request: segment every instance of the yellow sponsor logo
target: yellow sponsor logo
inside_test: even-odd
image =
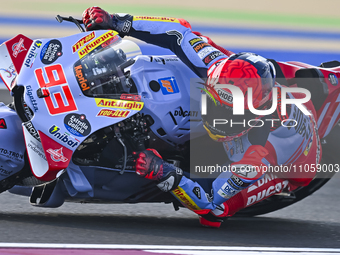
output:
[[[180,23],[178,19],[174,18],[162,17],[144,16],[134,16],[133,21],[143,20],[154,21],[171,22]]]
[[[128,101],[111,99],[99,99],[97,97],[95,100],[98,107],[118,108],[123,109],[136,110],[140,110],[143,108],[144,104],[143,102]]]
[[[194,211],[201,210],[201,209],[186,193],[182,188],[178,187],[177,188],[172,191],[171,191],[177,198],[181,203],[189,209]]]
[[[74,53],[82,47],[87,43],[94,39],[95,37],[95,32],[92,32],[92,33],[82,38],[75,43],[72,47],[72,52]]]
[[[193,38],[195,39],[191,39],[189,42],[191,46],[192,46],[198,42],[203,41],[201,38]]]
[[[118,33],[112,30],[111,30],[100,36],[92,42],[88,43],[85,47],[81,48],[78,53],[80,59],[82,58],[95,49],[105,42],[115,37]]]
[[[114,110],[106,109],[102,109],[97,115],[97,116],[101,116],[110,117],[115,118],[113,117],[123,118],[127,117],[130,112],[131,111],[125,110]]]

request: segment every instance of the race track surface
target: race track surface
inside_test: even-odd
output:
[[[28,198],[14,195],[7,192],[0,195],[0,243],[35,243],[78,244],[112,244],[202,246],[283,247],[340,248],[340,212],[339,185],[340,177],[338,173],[332,180],[311,196],[300,202],[282,210],[262,216],[250,218],[232,218],[225,222],[220,229],[208,229],[200,226],[196,215],[185,209],[175,212],[170,204],[144,204],[132,205],[110,204],[106,205],[65,203],[62,207],[54,209],[38,208],[29,205]],[[250,51],[281,61],[295,60],[317,65],[324,61],[340,60],[340,2],[336,0],[313,1],[307,0],[288,0],[284,1],[252,0],[227,1],[221,0],[210,2],[200,0],[194,1],[174,0],[170,2],[164,2],[153,0],[127,0],[118,4],[117,1],[105,0],[96,3],[111,12],[127,12],[138,15],[147,15],[181,17],[190,21],[194,29],[210,36],[217,43],[235,52]],[[68,0],[51,1],[39,0],[23,0],[1,1],[2,5],[0,12],[0,43],[20,33],[32,38],[56,38],[73,34],[79,32],[74,25],[65,23],[59,24],[53,18],[58,14],[80,18],[83,10],[94,3],[89,0],[78,1]],[[160,49],[155,53],[154,49],[145,44],[141,46],[144,54],[171,54]],[[12,102],[8,92],[0,89],[0,102]],[[17,250],[10,254],[23,254]],[[4,254],[4,250],[0,248],[0,254]]]
[[[0,195],[0,230],[0,240],[4,243],[42,243],[117,244],[164,245],[179,245],[208,246],[283,247],[340,248],[340,219],[338,189],[339,173],[326,185],[311,196],[296,204],[276,212],[261,216],[250,218],[231,218],[224,223],[220,229],[210,229],[201,227],[198,222],[197,216],[183,208],[176,212],[171,205],[159,204],[145,204],[131,205],[113,204],[103,205],[66,203],[57,209],[36,208],[28,204],[28,198],[14,195],[7,192]]]

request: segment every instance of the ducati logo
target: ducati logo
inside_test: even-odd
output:
[[[0,120],[0,129],[7,129],[7,126],[5,121],[2,117]]]

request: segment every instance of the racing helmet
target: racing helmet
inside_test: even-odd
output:
[[[4,104],[0,102],[0,182],[12,176],[22,170],[25,164],[25,143],[22,128],[21,121],[19,117],[16,112]]]
[[[244,135],[252,128],[257,125],[262,116],[255,115],[249,109],[247,97],[249,92],[248,88],[252,88],[252,103],[254,108],[258,110],[265,110],[272,106],[272,89],[275,84],[275,80],[276,74],[274,66],[271,62],[257,54],[244,52],[232,55],[227,59],[212,66],[208,72],[208,78],[205,85],[208,92],[206,108],[206,115],[202,115],[204,127],[207,131],[209,135],[213,140],[222,142],[229,141]],[[226,84],[238,87],[243,92],[244,110],[244,115],[233,115],[233,100],[234,96],[229,89],[223,88],[216,88],[215,84]],[[224,120],[220,122],[216,122],[216,120]],[[239,98],[234,99],[239,101]]]

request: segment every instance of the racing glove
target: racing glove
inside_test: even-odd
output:
[[[129,34],[132,24],[133,15],[125,14],[113,14],[111,15],[107,12],[99,7],[90,7],[83,12],[82,19],[86,29],[88,31],[104,29],[109,29],[117,31],[121,37]]]
[[[136,173],[142,177],[152,180],[158,181],[157,187],[161,189],[162,191],[167,192],[172,190],[176,188],[180,182],[183,175],[183,171],[179,168],[172,165],[164,161],[161,156],[156,150],[152,149],[147,149],[143,151],[138,153],[134,152],[136,158],[135,162],[136,162],[135,168]]]

